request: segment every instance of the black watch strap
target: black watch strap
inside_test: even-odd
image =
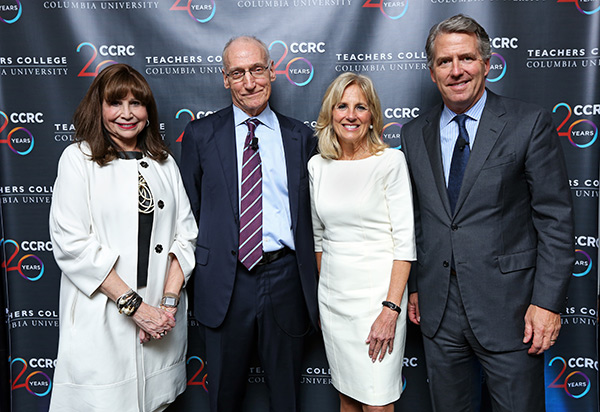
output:
[[[399,313],[399,314],[401,313],[401,309],[400,306],[399,306],[394,303],[390,301],[383,301],[382,304],[384,306]]]

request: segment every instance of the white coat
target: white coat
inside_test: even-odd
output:
[[[119,313],[115,304],[98,289],[113,267],[121,278],[133,289],[137,290],[138,170],[142,173],[154,197],[155,205],[148,270],[148,279],[143,301],[152,306],[159,306],[162,295],[171,253],[177,257],[187,281],[194,267],[194,251],[197,228],[176,163],[171,156],[162,164],[145,157],[140,160],[117,159],[102,167],[88,158],[89,147],[85,142],[68,146],[60,157],[50,213],[50,232],[55,259],[62,272],[60,289],[59,346],[50,407],[50,412],[113,411],[127,412],[154,411],[158,406],[172,402],[186,387],[185,357],[187,346],[187,298],[183,290],[174,329],[163,338],[139,345],[139,330],[131,318]],[[144,401],[138,406],[138,397]]]

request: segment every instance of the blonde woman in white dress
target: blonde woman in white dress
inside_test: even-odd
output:
[[[380,140],[383,124],[380,102],[370,78],[352,73],[344,73],[334,80],[325,93],[316,129],[319,140],[319,153],[309,161],[313,223],[316,255],[320,274],[318,294],[322,331],[333,384],[340,394],[340,408],[341,412],[360,411],[392,411],[402,392],[402,369],[406,330],[407,282],[412,261],[416,260],[413,212],[410,181],[403,153],[389,148]]]

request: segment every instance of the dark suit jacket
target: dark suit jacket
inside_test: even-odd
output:
[[[194,314],[201,323],[212,328],[218,327],[223,321],[228,309],[235,280],[239,239],[239,210],[238,179],[233,110],[231,106],[204,118],[189,123],[183,137],[181,161],[181,173],[199,229],[196,251],[196,266],[194,274]],[[316,325],[318,320],[316,295],[317,275],[311,219],[307,163],[316,144],[312,131],[301,122],[276,113],[280,125],[286,161],[290,207],[298,268],[300,273],[303,292],[311,321]]]
[[[573,243],[572,202],[564,159],[559,140],[549,113],[536,106],[498,96],[488,90],[488,95],[453,216],[450,211],[441,158],[439,123],[442,106],[437,107],[402,127],[402,144],[409,166],[414,192],[418,261],[411,274],[411,290],[416,288],[419,293],[422,333],[429,337],[434,337],[443,316],[448,294],[451,258],[453,253],[463,302],[470,325],[482,346],[491,351],[523,349],[524,316],[529,305],[534,304],[555,312],[563,310],[574,257]]]

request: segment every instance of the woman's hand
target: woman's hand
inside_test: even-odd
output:
[[[154,307],[142,302],[140,306],[132,317],[134,322],[140,327],[140,341],[143,343],[149,340],[148,335],[152,338],[159,339],[171,330],[175,325],[175,320],[174,315],[160,308]],[[143,331],[147,335],[142,335]]]
[[[161,305],[160,308],[167,312],[171,313],[174,317],[176,315],[178,308],[176,307],[169,307]]]
[[[140,341],[141,344],[149,342],[151,339],[151,335],[144,331],[145,330],[140,329],[139,333],[139,337]]]
[[[393,350],[396,326],[396,322],[399,315],[397,312],[385,307],[384,307],[372,326],[366,342],[369,346],[368,355],[374,363],[378,357],[380,362],[382,361],[385,355],[386,351],[391,354]]]

